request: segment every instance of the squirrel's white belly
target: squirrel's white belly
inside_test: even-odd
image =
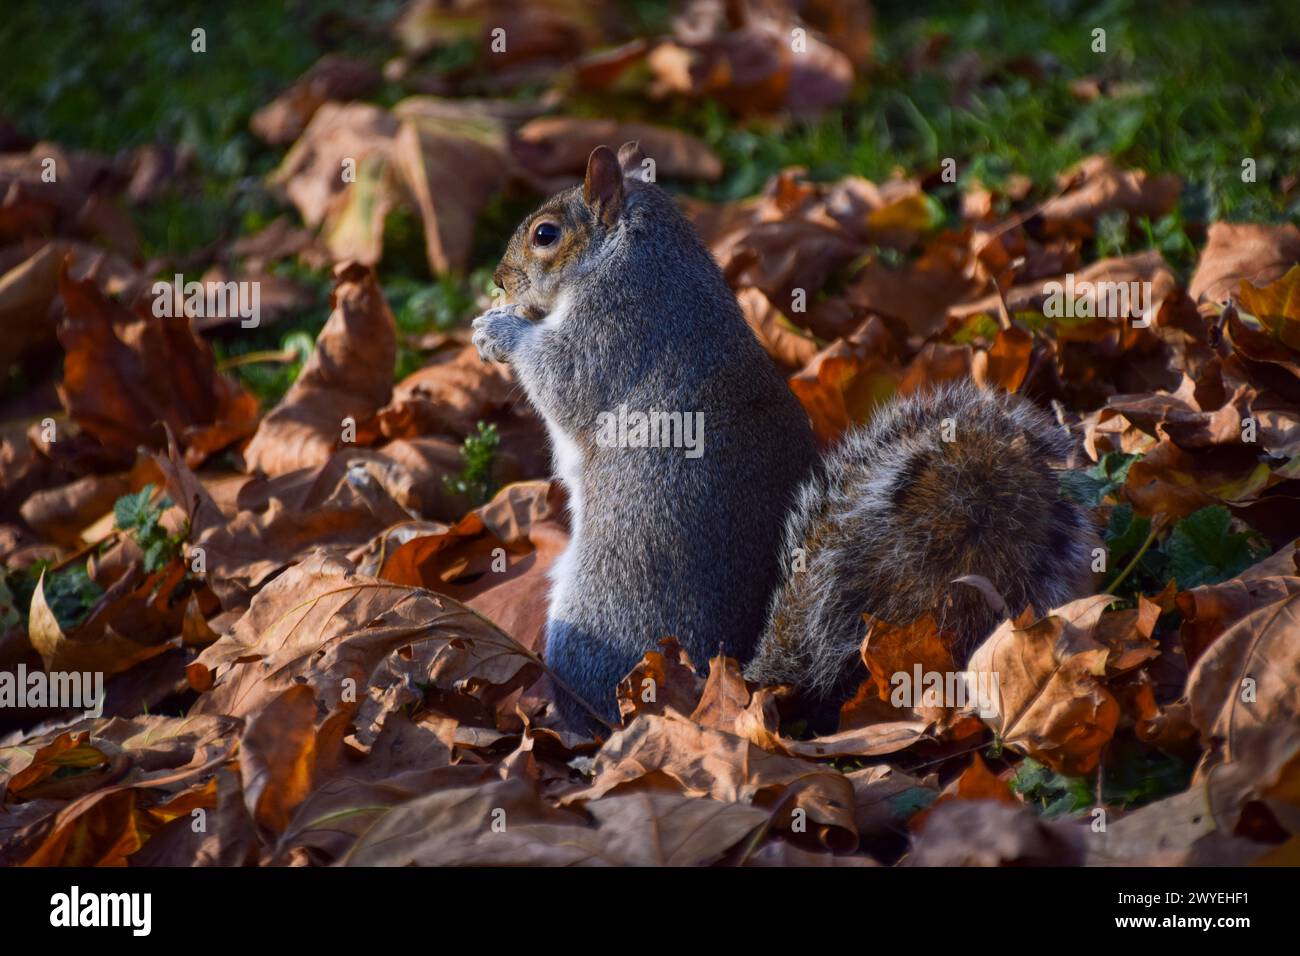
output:
[[[583,499],[581,482],[582,456],[577,441],[539,407],[547,429],[552,449],[553,470],[565,487],[568,498],[571,523],[571,535],[569,545],[556,559],[549,573],[552,584],[548,616],[556,616],[565,605],[569,587],[576,573],[575,566],[578,540],[582,524]],[[534,326],[534,335],[554,329],[564,322],[568,311],[568,300],[562,297],[538,326]]]
[[[547,427],[553,450],[553,465],[557,476],[564,484],[568,497],[571,522],[571,537],[568,545],[555,561],[550,572],[552,584],[549,613],[552,617],[565,604],[568,588],[576,572],[573,566],[576,555],[576,546],[582,523],[581,455],[578,444],[556,424],[546,419]]]
[[[548,421],[547,426],[553,450],[553,465],[557,476],[565,486],[569,499],[573,533],[576,535],[581,521],[582,503],[581,482],[581,453],[578,444],[557,426]]]
[[[557,477],[563,482],[567,491],[572,522],[572,535],[576,538],[581,524],[582,504],[581,473],[582,460],[580,449],[575,440],[543,410],[539,409],[546,425],[553,452],[553,467]],[[566,320],[569,304],[566,297],[561,297],[539,326],[534,326],[534,335],[557,328]]]

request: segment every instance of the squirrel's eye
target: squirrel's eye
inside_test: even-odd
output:
[[[555,242],[560,236],[560,227],[550,221],[545,221],[538,224],[533,231],[533,244],[542,247],[548,246]]]

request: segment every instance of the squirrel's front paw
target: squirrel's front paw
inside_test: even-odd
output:
[[[520,314],[524,309],[516,304],[492,309],[472,321],[473,330],[472,341],[483,361],[508,362],[511,354],[524,334],[530,329],[530,322]]]

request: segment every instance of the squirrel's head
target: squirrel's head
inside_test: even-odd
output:
[[[624,231],[628,190],[642,186],[638,178],[628,183],[625,178],[640,169],[644,156],[637,142],[622,145],[617,156],[608,148],[600,145],[590,154],[583,183],[552,196],[520,224],[511,239],[493,278],[511,301],[548,313],[568,287],[581,279],[606,255]]]

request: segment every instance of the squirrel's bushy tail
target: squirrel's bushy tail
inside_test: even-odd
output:
[[[1062,429],[1029,402],[963,382],[898,401],[880,410],[867,426],[849,432],[801,489],[785,526],[785,577],[773,596],[766,628],[745,677],[764,684],[791,683],[806,697],[823,700],[843,690],[864,633],[863,612],[902,625],[932,610],[968,650],[1001,619],[980,589],[953,581],[968,574],[988,578],[1014,615],[1028,606],[1044,613],[1087,589],[1095,531],[1084,511],[1061,495],[1057,472],[1072,444]]]

